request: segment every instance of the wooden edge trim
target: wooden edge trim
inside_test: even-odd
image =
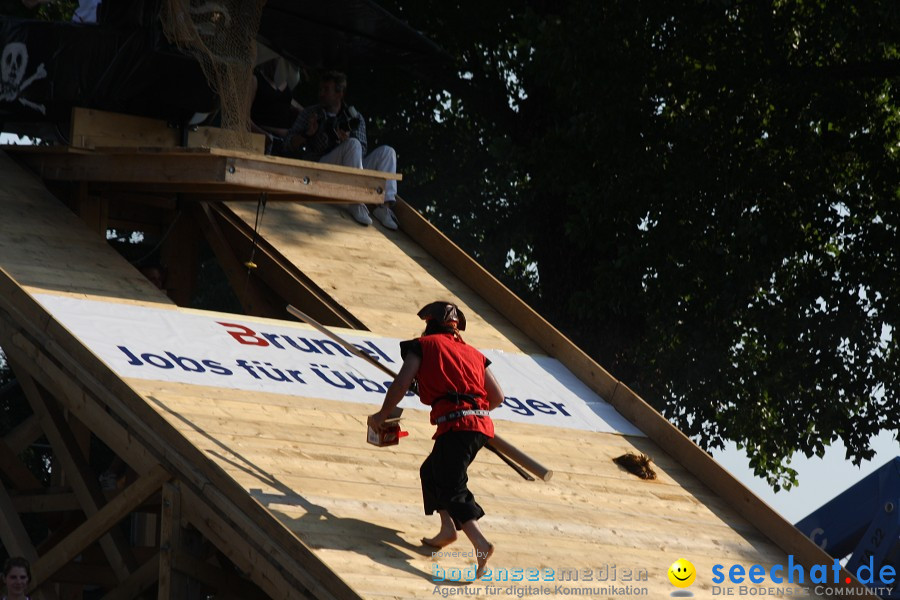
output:
[[[720,495],[727,503],[784,551],[797,557],[808,567],[814,564],[830,564],[834,560],[739,481],[651,406],[621,382],[617,380],[454,243],[410,205],[398,197],[394,208],[402,230],[540,346],[552,357],[556,358],[618,411],[703,483]]]
[[[157,465],[148,473],[135,481],[101,508],[52,549],[37,560],[33,566],[33,585],[37,586],[47,580],[57,571],[97,540],[159,489],[171,477],[162,466]]]
[[[225,571],[197,558],[182,552],[174,559],[173,570],[198,581],[219,592],[226,591],[231,594],[232,598],[236,597],[242,600],[270,600],[270,596],[264,592],[249,579],[244,579],[235,573]]]
[[[289,167],[289,169],[278,169],[277,173],[284,174],[294,171],[300,176],[303,170],[335,173],[358,178],[378,180],[402,180],[402,174],[386,172],[368,169],[361,169],[354,167],[286,158],[275,159],[261,155],[243,155],[228,151],[213,150],[210,154],[216,156],[223,156],[234,161],[233,165],[247,168],[264,170],[265,166],[282,167]]]
[[[66,156],[123,157],[141,157],[145,159],[155,156],[182,159],[186,157],[207,157],[206,160],[215,160],[216,164],[222,159],[234,159],[250,169],[270,165],[344,174],[356,177],[403,181],[403,173],[392,173],[283,157],[277,157],[219,148],[179,147],[106,147],[88,148],[76,146],[43,146],[3,145],[3,150],[15,154],[37,156]]]
[[[195,202],[218,202],[222,203],[239,202],[256,202],[260,195],[259,188],[251,188],[247,187],[240,189],[234,186],[228,186],[227,190],[219,191],[218,189],[196,190],[181,194],[183,200]],[[273,190],[265,190],[267,203],[280,202],[311,204],[347,205],[363,203],[360,198],[353,199],[349,198],[342,199]],[[153,185],[145,187],[148,189],[161,190],[160,186]],[[171,190],[177,191],[177,186],[170,186]],[[366,201],[367,204],[377,204],[379,203]]]
[[[796,528],[773,508],[755,494],[658,412],[624,384],[620,384],[609,402],[624,416],[634,423],[639,422],[643,423],[642,431],[652,440],[719,496],[727,500],[730,506],[783,550],[797,557],[800,562],[808,567],[816,564],[831,565],[834,559]],[[867,588],[853,579],[851,584],[830,584],[862,590]],[[853,574],[842,569],[841,582]]]
[[[0,522],[0,540],[8,554],[12,556],[19,555],[24,557],[33,563],[37,556],[36,551],[22,522],[5,485],[0,480],[0,514],[2,518]]]
[[[272,597],[305,598],[303,591],[295,588],[298,584],[311,594],[322,600],[336,600],[340,598],[362,600],[337,574],[332,572],[334,581],[327,582],[309,573],[304,573],[294,581],[285,578],[285,571],[266,561],[254,561],[252,557],[253,553],[264,554],[278,554],[278,549],[271,547],[256,547],[242,534],[244,528],[233,527],[219,511],[211,510],[207,500],[202,498],[188,488],[182,488],[183,501],[182,508],[184,517],[243,571],[247,573],[253,582]],[[340,595],[335,595],[333,585],[336,581],[343,584]]]
[[[17,454],[23,451],[42,435],[42,431],[36,417],[32,414],[10,431],[3,439],[10,449]]]
[[[158,552],[141,565],[125,580],[103,597],[103,600],[129,600],[140,597],[140,594],[147,590],[156,582],[158,575],[160,557]]]
[[[4,473],[7,477],[18,489],[31,490],[42,489],[42,484],[19,459],[18,454],[2,440],[0,440],[0,472]]]
[[[45,491],[36,492],[19,492],[12,496],[13,507],[17,512],[34,514],[41,513],[55,513],[69,511],[80,511],[81,507],[74,492],[68,491]]]
[[[178,556],[184,552],[182,545],[182,526],[181,493],[177,482],[167,482],[162,484],[159,532],[159,545],[160,553],[158,583],[158,598],[178,598],[184,594],[184,579],[174,570],[174,563]]]
[[[209,203],[195,203],[190,206],[192,215],[204,238],[212,250],[224,272],[233,293],[246,313],[259,316],[273,316],[281,313],[280,306],[266,295],[264,289],[259,286],[257,277],[249,277],[246,266],[237,255],[234,248],[229,244]]]

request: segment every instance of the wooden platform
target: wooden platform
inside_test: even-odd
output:
[[[363,438],[367,405],[140,380],[122,380],[30,297],[37,292],[156,306],[182,312],[56,200],[29,174],[0,154],[5,185],[0,194],[0,339],[35,410],[35,423],[27,422],[0,443],[0,466],[13,483],[9,490],[0,485],[0,506],[10,518],[0,530],[5,545],[35,560],[35,579],[47,584],[72,582],[81,555],[107,557],[95,566],[111,590],[107,598],[132,597],[157,589],[164,598],[186,574],[216,587],[223,598],[423,598],[460,590],[455,584],[434,584],[435,569],[464,569],[472,559],[432,555],[417,540],[436,531],[437,519],[422,515],[416,469],[429,449],[432,429],[424,412],[406,411],[410,437],[393,449],[368,447]],[[691,589],[700,597],[711,596],[710,570],[714,564],[785,564],[788,552],[807,565],[828,558],[692,445],[619,382],[612,381],[609,396],[651,439],[503,422],[503,436],[556,471],[550,483],[523,481],[491,454],[480,455],[471,471],[471,486],[488,513],[481,524],[498,549],[491,566],[506,569],[592,569],[595,580],[564,583],[570,589],[616,584],[647,588],[647,596],[661,597],[673,591],[665,572],[678,557],[692,561],[702,575]],[[334,207],[279,204],[268,209],[261,230],[264,237],[374,332],[400,338],[415,335],[422,325],[413,315],[422,304],[448,293],[461,300],[469,316],[471,344],[514,352],[537,352],[536,342],[405,234],[358,226]],[[59,532],[60,543],[37,549],[25,535],[16,507],[31,483],[14,454],[46,431],[72,488],[41,492],[54,501],[78,502],[84,521]],[[135,481],[107,503],[78,449],[86,431],[98,436],[133,468]],[[154,504],[158,520],[148,534],[150,554],[119,539],[113,525],[130,512],[146,511],[143,504]],[[631,449],[651,456],[660,479],[644,482],[615,465],[611,459]],[[240,574],[223,568],[212,551],[198,559],[184,540],[188,525],[235,565]],[[623,581],[624,570],[647,573],[647,581]],[[467,594],[482,598],[495,596],[479,582]],[[596,581],[614,565],[617,580]],[[250,206],[237,206],[234,210],[249,219]],[[503,589],[533,582],[499,583]],[[450,549],[469,550],[462,540]],[[565,590],[541,596],[567,597]]]
[[[340,203],[347,202],[376,204],[384,202],[384,188],[386,179],[402,179],[401,175],[214,148],[99,148],[94,150],[61,146],[9,146],[5,149],[27,165],[42,179],[50,181],[74,181],[88,184],[93,192],[111,192],[125,190],[133,193],[168,192],[201,196],[206,200],[258,197],[264,193],[274,200]]]

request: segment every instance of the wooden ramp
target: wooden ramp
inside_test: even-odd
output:
[[[504,437],[555,470],[551,482],[524,482],[494,455],[482,452],[471,470],[471,487],[488,513],[481,524],[498,549],[491,563],[514,580],[468,585],[434,581],[436,574],[464,576],[472,557],[435,555],[417,540],[436,531],[437,518],[422,515],[417,467],[430,448],[431,427],[424,411],[406,411],[409,436],[398,447],[378,449],[363,441],[368,404],[120,376],[39,300],[50,295],[226,320],[236,316],[204,314],[175,306],[46,190],[38,179],[0,154],[4,185],[0,198],[0,342],[35,413],[0,442],[0,464],[8,485],[0,486],[1,538],[8,551],[31,558],[43,598],[54,598],[87,583],[103,586],[107,597],[214,598],[420,598],[463,593],[478,597],[530,594],[528,586],[549,586],[538,595],[554,598],[587,592],[588,597],[668,595],[674,590],[665,572],[678,557],[690,560],[700,574],[691,589],[699,597],[712,596],[712,565],[786,564],[789,552],[802,564],[831,564],[825,555],[630,392],[489,279],[407,207],[398,207],[404,234],[359,226],[333,206],[270,205],[259,231],[265,252],[288,263],[336,314],[349,314],[374,336],[409,338],[422,327],[413,313],[426,302],[443,297],[458,299],[469,316],[469,343],[514,354],[552,354],[640,428],[647,437],[497,421]],[[100,490],[87,453],[92,433],[129,464],[134,473],[116,493]],[[16,457],[44,433],[62,470],[49,484],[33,480]],[[658,480],[640,480],[611,461],[629,450],[652,457]],[[256,207],[238,204],[219,213],[253,225]],[[26,516],[43,522],[48,539],[36,539],[26,528]],[[279,322],[241,316],[263,329]],[[577,573],[578,581],[558,581],[563,573]],[[469,552],[462,540],[446,550]],[[131,535],[116,524],[131,518]],[[544,581],[547,568],[556,572],[556,582]],[[529,581],[530,568],[542,578]]]

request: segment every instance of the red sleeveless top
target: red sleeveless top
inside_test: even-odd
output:
[[[400,343],[403,358],[410,352],[419,355],[422,360],[417,376],[421,403],[431,406],[431,423],[438,424],[434,439],[449,431],[477,431],[493,438],[494,428],[490,416],[469,415],[441,423],[437,423],[438,418],[462,410],[489,410],[485,385],[485,369],[491,363],[481,352],[450,334],[439,333]],[[459,404],[454,397],[441,398],[448,395],[465,394],[474,398],[459,398]]]

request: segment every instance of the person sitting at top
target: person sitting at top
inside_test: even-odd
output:
[[[266,138],[266,148],[271,148],[274,141],[285,136],[303,108],[293,97],[292,91],[299,81],[299,70],[289,67],[284,59],[276,57],[262,63],[256,67],[251,84],[251,95],[253,99],[250,111],[250,126],[252,132],[265,134]]]
[[[355,108],[344,102],[348,78],[344,74],[336,71],[329,71],[322,76],[319,87],[319,103],[302,110],[285,136],[285,153],[294,157],[299,152],[302,159],[338,165],[369,169],[392,173],[396,173],[396,152],[389,146],[380,146],[368,153],[365,120]],[[373,215],[388,229],[396,230],[398,226],[392,208],[396,199],[397,187],[396,180],[386,180],[384,204],[375,208]],[[372,222],[368,209],[365,204],[348,205],[347,210],[358,223],[369,226]]]

